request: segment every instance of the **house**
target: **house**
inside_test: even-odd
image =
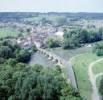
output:
[[[55,33],[55,36],[58,38],[63,39],[64,32],[63,31],[59,31]]]

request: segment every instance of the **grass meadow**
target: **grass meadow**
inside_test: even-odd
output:
[[[76,75],[78,86],[79,89],[82,97],[84,97],[88,100],[91,100],[91,90],[92,92],[91,84],[89,80],[88,71],[88,67],[90,63],[100,58],[101,57],[98,57],[94,54],[91,52],[87,52],[89,53],[85,53],[79,56],[75,57],[76,58],[72,60],[73,67]]]
[[[21,32],[17,29],[15,29],[11,27],[3,27],[1,28],[0,29],[0,38],[2,38],[6,37],[11,36],[15,37],[19,35],[18,34]],[[26,32],[25,32],[21,34],[26,34]]]

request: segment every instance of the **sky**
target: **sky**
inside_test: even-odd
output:
[[[0,12],[103,12],[103,0],[0,0]]]

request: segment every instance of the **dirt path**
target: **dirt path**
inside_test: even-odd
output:
[[[103,76],[103,72],[100,73],[95,75],[95,81],[101,76]],[[100,100],[103,100],[101,98],[100,96]]]
[[[92,70],[93,66],[97,63],[103,60],[103,58],[100,59],[95,61],[90,64],[88,68],[88,73],[89,77],[92,87],[92,92],[93,90],[92,95],[92,100],[100,100],[100,95],[99,97],[98,89],[96,85],[96,81],[97,77],[101,76],[103,74],[100,73],[96,75],[95,76]]]
[[[95,81],[98,77],[103,76],[103,73],[98,73],[100,74],[95,75]]]

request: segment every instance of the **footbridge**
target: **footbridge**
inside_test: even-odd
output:
[[[67,82],[72,85],[73,88],[77,90],[78,89],[76,80],[75,76],[71,63],[68,61],[67,61],[64,59],[58,56],[51,52],[41,48],[38,48],[38,51],[44,55],[48,57],[48,59],[54,62],[57,62],[55,63],[61,67],[61,69],[66,68],[67,68],[67,73],[68,75]],[[63,75],[64,77],[64,72]]]

